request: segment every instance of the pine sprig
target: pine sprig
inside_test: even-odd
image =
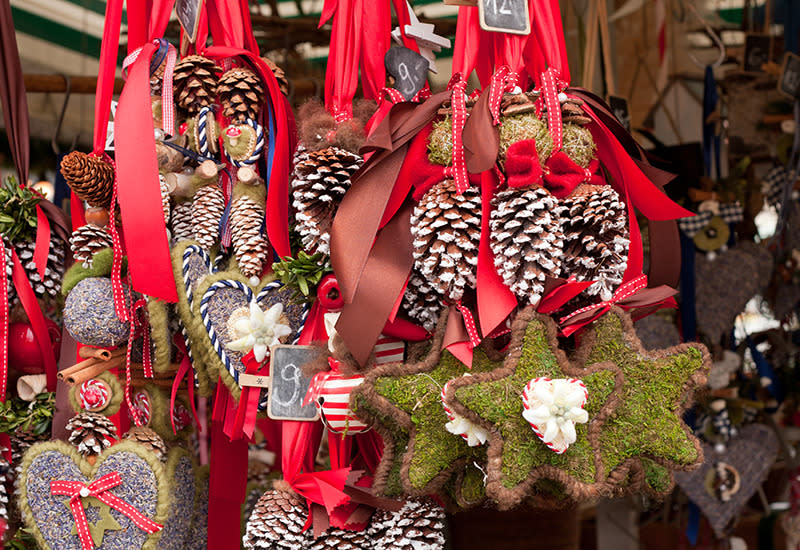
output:
[[[18,429],[37,435],[43,434],[50,429],[55,409],[55,392],[44,392],[37,395],[33,401],[29,402],[17,397],[8,400],[0,404],[0,433],[12,433]]]
[[[328,256],[321,253],[310,255],[301,250],[297,253],[297,257],[286,256],[279,262],[273,263],[272,268],[278,278],[287,286],[295,288],[296,292],[295,298],[302,296],[303,301],[310,301],[312,294],[323,277],[332,271]]]
[[[0,232],[9,242],[26,241],[34,240],[37,223],[36,207],[41,200],[41,196],[31,189],[18,185],[14,177],[10,175],[0,189]]]

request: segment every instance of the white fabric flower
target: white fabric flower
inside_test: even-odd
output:
[[[485,444],[488,438],[488,431],[464,417],[456,413],[449,407],[445,401],[445,396],[449,387],[450,382],[447,382],[441,392],[441,400],[446,415],[449,421],[445,425],[445,429],[450,433],[461,436],[468,444],[468,446],[473,447]],[[465,376],[472,376],[466,372]]]
[[[290,335],[292,330],[288,325],[280,323],[280,319],[283,312],[283,304],[277,303],[264,313],[255,301],[251,301],[249,316],[237,320],[233,325],[233,329],[235,340],[227,344],[227,348],[236,351],[247,353],[252,350],[256,361],[261,362],[267,357],[270,347],[280,343],[280,338]]]
[[[522,398],[524,409],[522,415],[531,425],[534,431],[546,445],[559,454],[565,452],[570,445],[576,441],[575,423],[588,423],[588,413],[583,409],[589,393],[582,381],[575,379],[561,379],[537,378],[528,382],[523,391]]]
[[[328,349],[330,353],[334,353],[334,340],[337,333],[335,329],[336,324],[340,315],[340,312],[328,312],[323,315],[324,323],[326,331],[329,336],[328,343]]]

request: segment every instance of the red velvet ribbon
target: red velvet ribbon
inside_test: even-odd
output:
[[[12,278],[17,294],[31,325],[45,368],[48,391],[55,391],[57,382],[57,366],[45,319],[27,275],[15,250],[11,250],[13,266],[12,271]]]
[[[170,420],[174,435],[177,433],[174,416],[175,405],[177,394],[181,382],[185,377],[187,380],[187,390],[190,407],[194,421],[198,428],[198,431],[202,433],[202,427],[195,407],[194,384],[195,376],[184,338],[181,334],[175,334],[173,341],[181,355],[181,359],[178,370],[172,385],[170,399]]]
[[[567,197],[581,183],[600,185],[604,183],[600,170],[600,162],[594,158],[585,169],[575,162],[563,151],[559,151],[550,156],[542,168],[536,148],[535,139],[530,139],[517,142],[508,148],[505,167],[508,187],[526,187],[534,184],[543,185],[551,194],[560,199]]]
[[[616,305],[624,309],[651,307],[663,304],[669,300],[677,291],[665,285],[654,288],[647,288],[647,276],[642,274],[620,285],[614,293],[610,300],[593,304],[577,310],[559,319],[562,333],[567,337],[587,325],[607,312]]]
[[[121,484],[122,479],[118,471],[113,471],[88,484],[78,481],[64,481],[60,480],[52,481],[50,485],[52,494],[69,496],[69,506],[74,518],[82,550],[91,550],[95,548],[82,502],[82,498],[94,497],[132,520],[138,528],[150,534],[156,533],[162,529],[163,525],[157,523],[147,517],[138,510],[112,492],[111,489]]]

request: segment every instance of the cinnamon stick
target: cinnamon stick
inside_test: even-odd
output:
[[[67,375],[64,379],[67,384],[72,385],[80,384],[95,377],[112,368],[123,366],[126,361],[126,356],[120,355],[107,361],[97,361],[82,369]]]
[[[70,376],[98,362],[106,362],[117,358],[126,356],[127,347],[123,346],[114,350],[106,350],[98,348],[82,348],[78,355],[84,356],[84,353],[91,356],[85,358],[84,360],[70,367],[63,369],[57,373],[58,380],[65,380]],[[107,359],[104,353],[98,356],[93,352],[107,352]],[[85,349],[92,350],[84,352]]]

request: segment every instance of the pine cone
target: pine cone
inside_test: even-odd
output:
[[[444,548],[445,541],[444,532],[446,520],[444,509],[429,498],[408,499],[400,511],[394,512],[378,509],[373,516],[370,524],[367,529],[367,533],[374,541],[374,550],[440,550]]]
[[[460,300],[465,290],[474,286],[475,282],[481,226],[480,216],[481,200],[479,189],[470,186],[463,194],[457,194],[454,180],[448,179],[433,186],[422,198],[415,208],[411,218],[411,233],[413,237],[415,268],[432,287],[449,299]]]
[[[87,224],[76,229],[72,234],[70,240],[71,249],[76,262],[81,262],[85,268],[91,268],[94,254],[102,250],[113,246],[112,238],[105,227],[99,227],[92,224]]]
[[[218,185],[212,184],[201,188],[197,191],[191,206],[191,213],[194,238],[206,251],[219,241],[219,225],[225,209],[225,200],[223,192]]]
[[[51,234],[51,241],[46,264],[44,281],[40,276],[34,261],[35,242],[19,242],[14,245],[18,256],[34,291],[40,297],[47,295],[54,297],[61,292],[61,282],[64,273],[65,259],[64,243],[57,235]]]
[[[212,104],[217,92],[217,73],[219,69],[213,60],[199,55],[190,55],[182,59],[176,64],[173,75],[173,84],[175,101],[178,106],[190,115],[194,115],[203,108]]]
[[[170,222],[170,227],[172,239],[175,242],[192,239],[194,235],[192,221],[192,202],[181,202],[175,204],[171,211]]]
[[[161,174],[159,174],[159,179],[161,196],[162,206],[163,215],[164,215],[165,224],[168,224],[170,216],[170,211],[171,207],[170,200],[170,190],[169,186],[166,181],[165,177]]]
[[[112,165],[100,158],[77,151],[73,151],[65,156],[61,162],[61,172],[70,188],[75,192],[78,197],[93,206],[109,208],[112,196],[114,180],[114,170]]]
[[[167,457],[167,449],[164,441],[155,431],[148,427],[144,426],[132,426],[122,438],[124,440],[134,441],[138,443],[155,454],[160,461],[165,461]]]
[[[325,149],[309,153],[303,148],[298,148],[292,185],[293,193],[293,205],[295,209],[296,231],[300,234],[303,246],[308,253],[322,252],[329,255],[330,228],[337,209],[344,195],[351,185],[351,177],[359,168],[363,161],[360,156],[336,147],[330,147]]]
[[[264,89],[258,76],[251,70],[244,68],[235,68],[226,72],[219,78],[217,89],[218,99],[223,108],[223,115],[230,119],[232,123],[245,123],[248,118],[255,121],[261,105],[264,101]]]
[[[5,477],[4,476],[0,482],[0,520],[4,521],[8,524],[9,516],[9,500]]]
[[[47,432],[37,435],[30,431],[17,428],[10,437],[11,449],[11,461],[13,472],[10,477],[17,478],[21,470],[23,454],[35,443],[49,439],[49,435]]]
[[[602,301],[611,299],[614,291],[621,283],[627,263],[627,251],[630,244],[628,230],[626,205],[611,186],[580,185],[573,193],[561,202],[566,211],[563,216],[564,254],[562,270],[565,275],[573,275],[578,281],[596,280],[596,283],[583,292],[590,296],[599,296]]]
[[[16,298],[15,289],[13,283],[13,274],[12,245],[4,237],[0,237],[3,241],[5,255],[4,259],[7,284],[7,293],[9,308],[15,302]]]
[[[306,520],[307,510],[305,499],[294,493],[275,489],[266,492],[261,496],[247,522],[243,543],[245,549],[257,549],[261,550],[278,549],[304,549],[311,543],[311,536],[309,532],[302,530]]]
[[[288,95],[289,91],[289,82],[285,75],[285,71],[269,58],[263,57],[264,62],[267,64],[273,73],[279,85],[280,90],[284,95]]]
[[[240,272],[246,277],[250,278],[254,277],[261,278],[263,262],[269,257],[269,243],[261,231],[265,215],[264,205],[258,203],[247,195],[241,195],[233,199],[230,215],[232,242]]]
[[[76,447],[79,453],[85,456],[99,455],[104,449],[109,448],[117,437],[116,427],[112,421],[102,414],[87,412],[83,412],[76,415],[67,423],[66,428],[70,433],[68,439],[69,443]]]
[[[443,309],[443,296],[436,290],[423,278],[416,271],[412,271],[403,299],[403,307],[410,317],[421,324],[427,331],[433,331],[437,324],[441,310]]]
[[[308,548],[310,550],[372,550],[375,546],[374,541],[366,533],[366,531],[353,531],[335,528],[329,528],[326,532],[312,541]]]
[[[564,209],[560,207],[556,198],[539,186],[523,188],[510,188],[499,192],[493,197],[490,224],[490,243],[497,271],[514,294],[534,305],[539,304],[546,276],[557,277],[561,271],[563,240],[561,229],[561,214]]]

